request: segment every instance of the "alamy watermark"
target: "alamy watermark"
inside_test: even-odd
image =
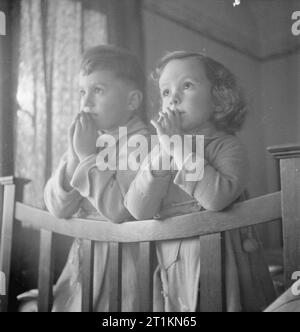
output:
[[[294,22],[291,27],[292,34],[295,36],[299,36],[300,34],[300,11],[294,11],[292,14],[291,19],[296,22]]]
[[[108,134],[103,134],[98,137],[96,145],[101,149],[97,155],[96,164],[99,170],[103,171],[108,170],[126,170],[137,171],[140,169],[147,169],[150,165],[152,170],[180,170],[184,168],[185,181],[197,181],[202,179],[204,170],[204,135],[181,135],[163,136],[164,146],[161,146],[157,135],[151,135],[149,139],[143,135],[136,134],[128,137],[126,127],[119,127],[118,133],[118,137]],[[119,146],[119,153],[117,153],[117,146]]]
[[[296,296],[300,295],[300,271],[296,271],[294,272],[293,273],[291,279],[294,280],[296,280],[291,287],[291,291],[294,296]]]
[[[0,271],[0,296],[2,296],[6,295],[6,280],[4,272]]]
[[[6,17],[4,12],[0,11],[0,35],[6,35]]]

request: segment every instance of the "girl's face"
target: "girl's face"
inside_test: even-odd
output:
[[[82,110],[90,113],[98,129],[106,131],[107,130],[112,130],[122,125],[126,124],[132,115],[132,110],[129,106],[130,95],[132,90],[131,86],[118,78],[112,72],[104,70],[96,70],[87,76],[80,72],[79,79],[80,93],[81,97],[80,102]]]
[[[159,85],[162,101],[162,106],[163,112],[169,109],[175,109],[180,113],[181,121],[181,129],[186,132],[191,131],[194,129],[205,129],[212,126],[211,118],[213,114],[213,105],[211,97],[211,84],[206,76],[203,64],[196,58],[189,58],[187,59],[175,59],[170,61],[164,68],[159,80]]]

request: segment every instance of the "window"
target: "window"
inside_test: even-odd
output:
[[[77,78],[81,53],[86,48],[94,45],[107,43],[107,20],[101,5],[101,1],[43,0],[22,0],[21,7],[20,52],[17,97],[19,107],[17,112],[16,131],[16,149],[15,164],[17,176],[30,179],[31,183],[26,186],[24,196],[25,202],[38,207],[44,207],[43,196],[43,188],[52,171],[57,165],[60,158],[67,149],[67,131],[73,117],[79,110],[79,96],[77,90]]]

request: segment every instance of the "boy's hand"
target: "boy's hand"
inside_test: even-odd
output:
[[[77,164],[79,163],[79,159],[75,151],[73,143],[73,139],[75,130],[76,124],[78,120],[79,114],[77,114],[73,120],[69,128],[68,133],[68,162],[70,162],[72,164]]]
[[[70,184],[70,181],[79,163],[79,159],[74,149],[73,143],[73,139],[75,130],[76,123],[78,118],[78,115],[76,115],[71,124],[68,131],[68,142],[67,159],[66,174],[65,172],[64,182],[63,186],[65,190],[70,191],[72,188]]]
[[[83,112],[81,112],[76,122],[74,135],[73,138],[73,143],[75,152],[80,160],[84,159],[90,155],[96,153],[97,151],[96,145],[96,141],[98,136],[97,128],[90,114]]]

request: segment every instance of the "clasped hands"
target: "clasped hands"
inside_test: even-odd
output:
[[[96,126],[91,114],[82,111],[78,114],[75,117],[69,128],[68,135],[68,155],[69,159],[73,162],[77,162],[81,161],[87,157],[97,152],[96,143],[98,136],[98,129]]]
[[[152,125],[155,127],[161,148],[161,152],[171,157],[176,159],[176,146],[170,147],[170,138],[174,135],[182,135],[181,124],[181,118],[180,114],[178,110],[172,110],[169,107],[163,110],[163,112],[159,112],[159,120],[151,120]]]
[[[98,129],[96,126],[91,114],[83,111],[76,115],[69,128],[68,137],[68,156],[69,164],[76,166],[80,161],[93,154],[97,153],[96,142],[98,135]],[[176,159],[176,147],[170,148],[170,142],[169,137],[176,135],[182,135],[180,113],[176,110],[172,110],[167,107],[164,111],[159,113],[160,117],[157,121],[151,120],[152,125],[155,127],[158,137],[162,152]]]

